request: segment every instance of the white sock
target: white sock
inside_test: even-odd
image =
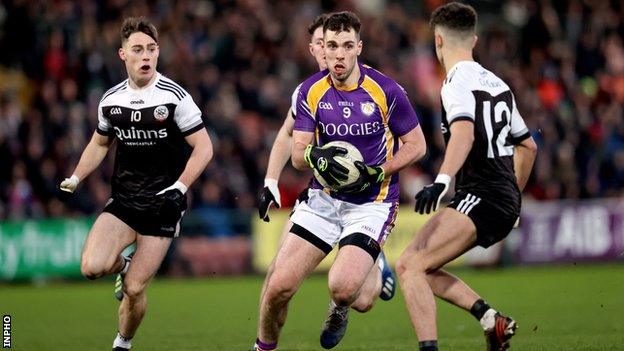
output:
[[[113,343],[113,348],[118,347],[129,349],[131,348],[131,342],[132,338],[126,338],[122,336],[118,332],[116,337]]]
[[[124,274],[126,274],[129,268],[130,262],[131,262],[130,260],[126,260],[126,257],[122,256],[122,258],[124,261],[124,266],[121,272],[119,273]]]
[[[497,312],[497,311],[491,308],[489,309],[488,309],[480,320],[481,327],[485,330],[489,330],[495,327],[495,316]]]
[[[337,310],[347,310],[351,307],[349,306],[340,306],[336,304],[333,300],[330,300],[330,305],[332,309]]]

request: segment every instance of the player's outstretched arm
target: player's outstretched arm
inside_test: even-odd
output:
[[[281,197],[279,192],[278,183],[280,175],[285,165],[291,156],[292,142],[292,137],[294,126],[294,119],[290,108],[285,119],[280,129],[274,142],[270,153],[267,170],[264,182],[264,186],[260,195],[258,203],[258,209],[259,217],[268,223],[270,220],[268,213],[271,206],[274,204],[277,208],[281,208]]]
[[[456,175],[463,165],[472,147],[474,140],[474,121],[458,120],[450,125],[451,136],[448,142],[443,162],[438,175],[433,183],[423,188],[415,197],[416,198],[415,211],[422,214],[437,210],[442,198],[448,189],[452,178]]]
[[[514,146],[514,169],[519,189],[522,191],[525,187],[533,167],[537,152],[537,145],[531,136]]]
[[[110,144],[113,139],[94,131],[93,136],[85,148],[77,165],[71,177],[64,180],[60,185],[60,189],[69,193],[73,193],[77,187],[79,182],[84,179],[99,166],[105,157],[109,149]]]
[[[211,141],[205,128],[201,128],[195,132],[185,137],[185,139],[189,145],[193,148],[193,150],[187,162],[184,170],[180,176],[178,181],[188,188],[199,176],[202,173],[213,156],[213,149]]]
[[[280,129],[274,142],[270,153],[266,176],[265,178],[279,180],[280,175],[284,167],[291,156],[292,142],[293,130],[295,121],[293,117],[290,108],[285,119]]]
[[[440,169],[439,174],[443,174],[447,175],[452,179],[462,167],[472,147],[474,140],[474,121],[459,120],[450,125],[450,131],[451,135],[447,146],[443,162]]]

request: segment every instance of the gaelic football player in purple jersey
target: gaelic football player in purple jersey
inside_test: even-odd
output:
[[[382,246],[393,225],[398,207],[398,171],[424,155],[426,146],[416,115],[403,89],[395,82],[374,69],[359,64],[357,58],[361,52],[360,22],[356,15],[350,12],[331,13],[323,25],[325,55],[328,69],[313,75],[302,83],[297,96],[292,155],[293,165],[299,169],[316,168],[320,158],[325,158],[329,165],[326,169],[318,169],[323,175],[340,177],[341,167],[334,162],[333,156],[347,152],[340,148],[321,148],[330,141],[347,141],[357,147],[364,156],[364,162],[356,164],[361,173],[359,179],[342,193],[324,189],[315,179],[308,190],[308,200],[298,205],[291,219],[293,227],[285,238],[275,259],[274,271],[266,287],[266,294],[269,305],[258,335],[260,350],[276,350],[280,331],[285,322],[288,303],[302,282],[337,243],[340,249],[327,277],[331,299],[328,315],[319,341],[324,348],[331,348],[338,344],[346,332],[349,307],[365,312],[370,309],[376,297],[361,293],[367,290],[379,292],[382,288],[378,270],[373,268]],[[368,284],[375,285],[373,289],[366,289]]]

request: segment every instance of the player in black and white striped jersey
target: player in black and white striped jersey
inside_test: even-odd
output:
[[[73,194],[80,180],[85,179],[104,159],[112,142],[117,141],[114,171],[111,183],[111,197],[102,213],[96,220],[85,242],[82,254],[81,271],[90,280],[110,274],[123,273],[123,285],[120,279],[117,285],[120,300],[118,332],[113,344],[113,350],[122,351],[131,349],[131,340],[140,324],[146,309],[145,289],[159,267],[172,241],[179,233],[179,224],[186,208],[186,190],[196,180],[212,157],[212,145],[201,118],[201,113],[189,94],[177,84],[156,71],[159,49],[156,28],[144,18],[127,18],[122,25],[119,57],[125,63],[128,79],[108,90],[103,96],[98,108],[98,126],[71,177],[64,180],[59,187],[64,191]],[[131,260],[120,255],[126,247],[136,242],[136,250]]]
[[[397,271],[410,316],[418,337],[421,351],[437,351],[436,309],[434,295],[472,313],[480,323],[485,332],[488,351],[506,350],[517,326],[515,320],[502,315],[492,308],[464,282],[441,269],[444,265],[475,246],[487,247],[505,238],[510,232],[520,213],[521,199],[520,193],[526,184],[534,162],[537,148],[517,108],[512,92],[505,82],[473,60],[472,52],[477,40],[475,32],[477,14],[472,7],[458,3],[450,3],[436,9],[431,16],[431,25],[435,38],[436,53],[447,74],[441,93],[442,103],[442,131],[448,147],[438,175],[433,184],[427,186],[416,195],[416,211],[422,214],[436,210],[452,179],[456,177],[456,193],[449,206],[437,212],[416,235],[397,263]]]

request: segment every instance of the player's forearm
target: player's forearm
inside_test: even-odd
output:
[[[425,155],[426,151],[426,145],[423,140],[423,142],[414,142],[411,141],[403,143],[393,158],[382,165],[386,177],[398,172],[409,165],[417,161]]]
[[[202,173],[213,156],[213,150],[211,142],[207,135],[205,138],[199,138],[193,148],[193,150],[187,162],[184,170],[178,180],[188,188],[199,176]]]
[[[266,178],[278,180],[283,169],[291,156],[292,142],[292,138],[284,124],[280,129],[271,150],[267,169]]]
[[[528,145],[520,144],[514,148],[514,170],[516,177],[518,186],[521,192],[524,189],[527,183],[536,157],[537,151],[537,147],[533,141]]]
[[[83,180],[98,167],[105,157],[109,149],[109,145],[100,143],[95,139],[99,136],[94,135],[88,144],[83,152],[79,161],[73,173],[79,180]]]
[[[299,170],[305,170],[309,169],[309,166],[304,159],[305,148],[309,145],[299,141],[293,141],[292,149],[291,160],[293,167]]]
[[[464,130],[453,132],[452,133],[447,146],[444,159],[440,169],[439,174],[445,174],[452,178],[456,175],[463,165],[467,158],[471,150],[474,140],[473,129],[468,130]],[[455,123],[461,123],[460,121]]]

